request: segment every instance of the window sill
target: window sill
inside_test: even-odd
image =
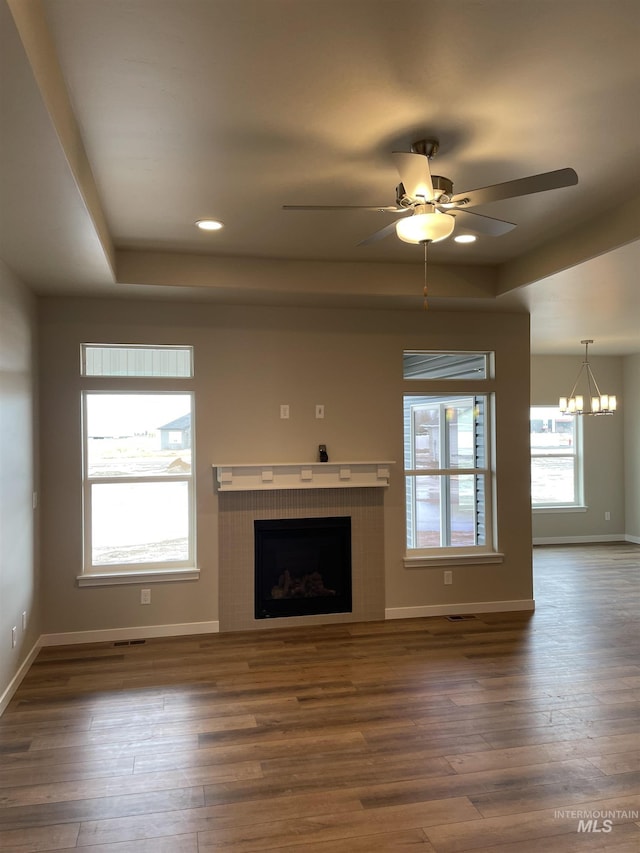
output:
[[[473,565],[498,564],[504,562],[504,554],[498,552],[480,553],[473,553],[465,552],[458,554],[435,554],[431,556],[426,555],[406,556],[403,561],[405,568],[414,568],[431,567],[453,565]]]
[[[532,508],[532,514],[574,513],[583,513],[587,511],[589,507],[582,505],[573,505],[565,506],[560,505],[556,506],[541,506]]]
[[[77,576],[78,587],[108,586],[117,585],[164,582],[169,582],[198,580],[200,576],[200,570],[196,568],[186,568],[182,569],[154,570],[116,572],[93,572]]]

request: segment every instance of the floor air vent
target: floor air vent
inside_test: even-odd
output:
[[[121,641],[114,641],[114,647],[118,647],[136,645],[141,645],[146,643],[146,640],[140,639],[141,640]]]

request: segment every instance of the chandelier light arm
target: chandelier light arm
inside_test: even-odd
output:
[[[578,375],[569,395],[569,398],[575,398],[575,392],[579,384],[582,375],[585,369],[586,362],[583,362],[579,371]]]
[[[589,388],[591,392],[591,380],[593,383],[597,396],[601,397],[601,393],[598,385],[592,370],[589,364],[587,364],[587,368],[589,380]]]
[[[600,396],[600,392],[596,381],[590,366],[588,358],[588,346],[592,341],[588,340],[584,340],[585,349],[584,366],[586,366],[587,381],[589,393],[589,398],[593,400],[593,395],[591,385],[592,380],[597,392],[598,396]]]

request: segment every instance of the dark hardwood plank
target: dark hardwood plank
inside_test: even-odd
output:
[[[331,814],[361,812],[362,807],[357,796],[352,791],[329,792],[294,794],[284,794],[276,799],[268,795],[261,799],[252,798],[192,809],[168,810],[161,814],[156,814],[151,822],[146,815],[136,815],[87,821],[82,824],[78,845],[83,846],[159,837],[169,837],[177,834],[206,832],[224,827],[229,828],[255,824],[267,824],[277,818],[281,820],[296,820],[303,814],[310,818]]]
[[[5,853],[44,853],[44,851],[56,851],[74,849],[79,832],[80,824],[66,823],[57,825],[41,827],[24,827],[19,829],[0,831],[0,849]]]
[[[100,844],[84,849],[93,853],[198,853],[198,841],[195,833],[161,837],[159,838],[146,839],[139,841],[129,841],[110,844]],[[77,846],[72,848],[66,848],[67,851],[78,850]]]
[[[618,544],[535,549],[536,613],[479,613],[458,623],[439,618],[272,629],[262,632],[155,639],[132,645],[97,644],[42,649],[0,721],[0,851],[6,852],[84,850],[99,853],[199,853],[213,850],[312,853],[366,853],[417,849],[430,853],[527,853],[544,849],[565,853],[587,850],[632,853],[640,847],[640,631],[640,546]],[[608,834],[579,830],[575,813],[607,809],[617,813]]]
[[[359,811],[348,813],[328,813],[313,819],[302,814],[291,820],[274,819],[266,823],[251,823],[218,828],[198,834],[199,851],[232,850],[242,853],[271,849],[275,846],[289,847],[316,842],[344,842],[348,839],[384,832],[390,825],[397,831],[425,828],[434,825],[465,823],[476,819],[479,814],[466,798],[450,798],[421,803],[386,807],[365,812]]]

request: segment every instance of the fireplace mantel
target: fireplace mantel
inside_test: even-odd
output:
[[[255,491],[291,489],[344,488],[365,487],[388,487],[392,462],[340,462],[310,463],[241,464],[214,464],[213,467],[218,491]]]

